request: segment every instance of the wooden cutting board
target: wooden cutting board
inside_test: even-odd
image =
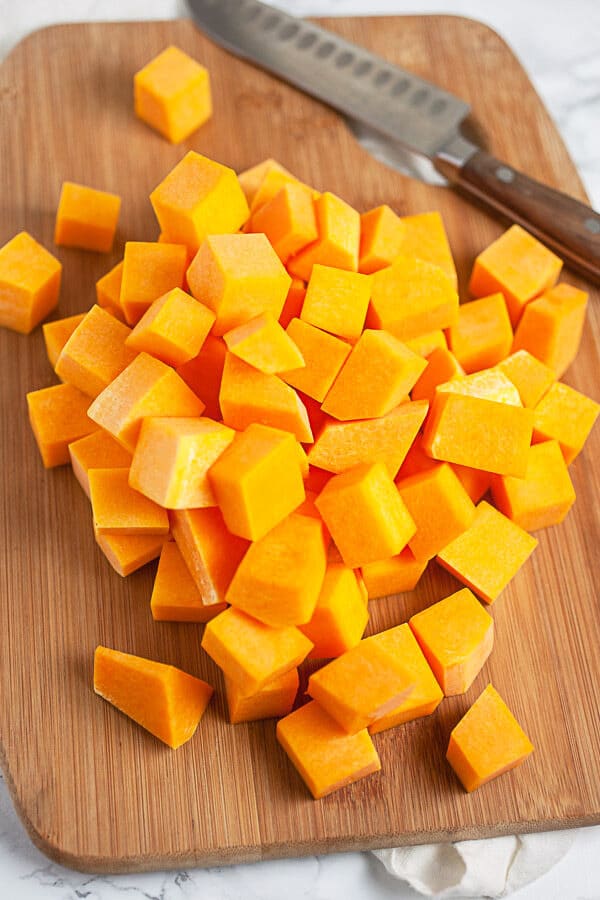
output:
[[[540,547],[493,608],[498,645],[468,694],[444,701],[434,716],[376,736],[383,772],[315,803],[276,742],[274,721],[233,726],[227,724],[221,676],[200,647],[200,626],[152,623],[149,607],[153,565],[125,580],[113,572],[94,543],[88,502],[68,468],[44,471],[26,419],[25,391],[53,384],[40,329],[28,337],[0,332],[1,461],[0,616],[0,732],[3,768],[18,810],[34,842],[51,857],[70,866],[100,872],[220,864],[276,857],[543,830],[600,822],[600,716],[598,705],[600,618],[597,583],[600,428],[571,469],[579,501],[564,524],[539,534]],[[213,46],[187,21],[161,23],[70,25],[43,30],[27,38],[0,67],[0,245],[23,228],[54,250],[65,265],[59,316],[86,310],[94,300],[94,281],[119,259],[125,239],[155,240],[158,230],[146,196],[190,146],[239,170],[272,155],[315,187],[336,192],[362,211],[386,201],[402,214],[439,208],[444,216],[464,286],[474,255],[501,232],[502,226],[449,191],[408,180],[373,160],[358,145],[335,113]],[[329,20],[325,25],[461,95],[473,105],[473,127],[498,157],[578,197],[586,195],[553,124],[522,69],[504,42],[489,28],[464,18],[432,17]],[[172,663],[213,683],[218,691],[194,739],[172,752],[92,693],[92,659],[98,643]],[[215,117],[185,145],[174,148],[132,116],[132,73],[172,42],[209,66],[214,87]],[[491,679],[537,746],[525,766],[467,796],[444,759],[449,731]],[[68,178],[122,194],[122,217],[117,247],[111,256],[53,247],[53,222],[61,183]],[[458,588],[457,582],[433,563],[415,592],[371,603],[371,632],[391,626]],[[567,379],[575,388],[597,396],[599,297],[593,295],[582,350]]]

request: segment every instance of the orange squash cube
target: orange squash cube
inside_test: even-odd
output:
[[[177,545],[173,540],[162,545],[158,567],[154,581],[150,604],[152,617],[156,621],[205,623],[216,616],[226,608],[226,604],[205,604]]]
[[[292,338],[288,336],[277,320],[269,313],[263,313],[224,334],[224,341],[229,351],[260,371],[266,374],[277,374],[304,366],[304,357]]]
[[[128,325],[134,325],[139,321],[155,300],[176,288],[182,289],[188,262],[187,248],[180,244],[168,243],[126,242],[125,247],[119,302]]]
[[[277,738],[315,799],[319,799],[337,790],[381,769],[381,764],[376,750],[366,728],[355,734],[348,734],[313,700],[277,722]]]
[[[495,365],[507,357],[510,352],[513,340],[513,333],[503,293],[494,293],[489,296],[459,305],[458,321],[448,329],[448,345],[465,372],[472,373]]]
[[[499,367],[492,367],[464,376],[457,375],[445,383],[438,385],[436,391],[458,393],[496,402],[507,404],[518,407],[522,406],[519,392],[513,383]]]
[[[97,430],[98,426],[87,415],[90,402],[90,398],[71,385],[61,384],[28,393],[26,397],[30,424],[45,468],[66,464],[70,461],[68,444]]]
[[[105,309],[121,321],[125,321],[125,316],[120,303],[120,297],[122,281],[123,265],[122,260],[96,282],[96,299],[97,305]]]
[[[94,691],[173,749],[180,746],[192,737],[213,693],[213,688],[204,681],[188,674],[175,667],[100,646],[95,650],[94,663]]]
[[[403,227],[402,242],[399,253],[407,257],[414,257],[437,266],[444,272],[457,290],[457,274],[451,250],[441,215],[436,211],[401,217],[401,222]]]
[[[414,338],[405,341],[406,346],[414,352],[421,356],[427,358],[437,349],[447,349],[448,345],[444,331],[439,328],[430,332],[424,333]]]
[[[158,557],[163,547],[168,540],[168,535],[158,535],[136,534],[132,535],[112,534],[96,534],[95,538],[100,549],[111,566],[122,577],[126,577]]]
[[[435,460],[425,452],[422,442],[422,433],[417,434],[406,455],[400,467],[398,474],[398,478],[405,478],[422,471],[433,468],[439,464]],[[424,402],[422,401],[412,401],[415,402]],[[403,403],[402,407],[407,405]]]
[[[177,373],[182,379],[205,404],[205,413],[208,417],[218,420],[222,417],[219,401],[219,394],[227,349],[222,339],[209,334],[197,356],[176,368]]]
[[[366,587],[369,601],[394,594],[401,593],[413,590],[416,586],[427,566],[428,560],[417,560],[408,546],[401,553],[390,558],[363,565],[360,571]]]
[[[256,620],[239,609],[231,607],[212,619],[205,628],[201,646],[223,671],[226,677],[236,684],[244,694],[255,694],[270,682],[298,666],[306,657],[312,646],[311,642],[295,627],[274,627]]]
[[[546,291],[538,298],[527,305],[515,333],[513,351],[525,349],[556,372],[559,379],[577,356],[585,321],[588,293],[563,282]]]
[[[54,240],[57,245],[73,247],[101,252],[109,252],[112,247],[117,226],[121,203],[121,198],[114,194],[70,182],[63,182],[56,216]]]
[[[328,563],[321,589],[314,612],[309,622],[298,627],[314,644],[308,658],[331,658],[339,656],[360,642],[369,619],[369,615],[356,574],[353,570],[340,563]]]
[[[278,162],[271,158],[267,158],[254,166],[239,173],[238,180],[243,190],[249,205],[252,203],[257,192],[266,175],[271,171],[277,171],[293,178],[294,176]]]
[[[62,266],[60,262],[26,232],[21,232],[0,248],[0,325],[27,335],[57,306],[61,282]]]
[[[567,465],[571,463],[582,450],[600,411],[600,405],[588,397],[565,384],[557,381],[547,392],[534,409],[533,439],[534,443],[551,440],[558,440]]]
[[[279,322],[286,331],[290,323],[294,319],[300,317],[302,307],[306,292],[305,282],[298,279],[293,279],[288,291],[282,312],[279,317]]]
[[[476,678],[492,650],[494,633],[494,621],[469,589],[464,588],[411,617],[409,624],[444,694],[450,696],[466,692]]]
[[[486,471],[456,464],[450,464],[453,470],[459,479],[473,503],[478,503],[489,489],[492,483],[493,475]]]
[[[347,340],[353,341],[359,338],[363,330],[370,297],[370,279],[365,275],[356,272],[314,263],[308,284],[300,318],[307,323]]]
[[[388,205],[382,205],[362,214],[360,218],[361,226],[359,262],[359,273],[370,274],[390,265],[399,254],[402,243],[405,228],[400,219]]]
[[[46,323],[42,325],[43,334],[47,355],[52,368],[55,368],[59,356],[65,344],[73,332],[85,317],[87,313],[83,313]]]
[[[437,386],[465,374],[464,370],[455,356],[450,350],[442,348],[435,348],[427,358],[427,366],[413,387],[411,393],[412,401],[422,400],[433,401]]]
[[[353,348],[322,405],[322,410],[337,419],[344,421],[384,416],[405,399],[427,365],[424,359],[411,351],[391,334],[382,331],[367,329],[362,334]]]
[[[212,311],[179,288],[175,288],[153,302],[137,323],[126,341],[128,347],[138,352],[145,351],[171,366],[176,367],[196,357],[215,321],[215,316]]]
[[[284,381],[319,402],[323,401],[351,350],[351,346],[338,338],[298,318],[292,318],[287,326],[286,333],[296,346],[304,361],[304,366],[283,372],[282,377]]]
[[[90,496],[88,473],[90,469],[99,468],[128,468],[131,464],[132,455],[106,431],[99,429],[69,444],[68,448],[73,472],[87,496]]]
[[[212,116],[212,103],[209,74],[207,69],[177,47],[169,46],[134,75],[134,109],[137,116],[160,133],[172,143],[179,143],[187,138]]]
[[[190,252],[196,252],[208,234],[236,233],[247,219],[249,212],[245,197],[234,170],[190,150],[149,196],[162,232],[173,242],[186,245]],[[158,292],[157,297],[164,293],[166,289]]]
[[[522,349],[514,352],[498,364],[498,368],[510,379],[517,389],[523,406],[534,409],[556,380],[556,373],[548,366],[539,360],[526,350]]]
[[[358,268],[358,259],[360,240],[360,217],[358,212],[338,197],[329,192],[324,192],[314,202],[318,233],[318,239],[289,260],[288,271],[294,277],[306,281],[310,280],[313,264],[319,264],[355,272]]]
[[[373,464],[362,464],[330,479],[317,498],[315,502],[346,565],[355,568],[399,554],[416,532],[416,527],[385,466],[381,461]]]
[[[489,684],[452,731],[446,757],[466,790],[470,792],[519,765],[533,752],[534,748],[527,736],[496,690]]]
[[[229,721],[233,724],[244,722],[283,717],[291,713],[298,690],[299,684],[298,669],[294,668],[265,684],[258,692],[251,694],[245,694],[235,682],[225,676],[225,690],[229,713]]]
[[[289,185],[294,185],[299,186],[310,193],[311,197],[315,200],[319,195],[319,193],[300,181],[296,176],[281,167],[276,168],[271,166],[264,174],[254,194],[250,207],[250,219],[243,228],[245,232],[251,230],[252,217],[279,194],[283,188]]]
[[[520,226],[514,224],[476,257],[469,284],[470,293],[477,299],[499,291],[504,295],[512,325],[516,327],[527,304],[534,298],[555,284],[562,268],[562,260],[553,253]]]
[[[134,534],[159,535],[169,533],[169,521],[166,511],[134,489],[129,486],[129,468],[100,468],[88,470],[88,476],[95,532],[100,535],[105,534],[113,534],[130,535]]]
[[[261,232],[265,234],[280,259],[286,264],[288,259],[318,238],[318,229],[311,190],[300,183],[290,182],[285,184],[274,197],[260,206],[252,215],[247,230],[251,232]]]

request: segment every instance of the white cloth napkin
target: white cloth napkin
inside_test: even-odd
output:
[[[478,840],[379,850],[374,852],[391,875],[408,883],[412,888],[429,897],[444,898],[498,898],[506,896],[538,878],[549,870],[568,852],[576,837],[577,830],[569,830]]]

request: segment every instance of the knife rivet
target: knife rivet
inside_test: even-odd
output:
[[[504,183],[509,184],[513,182],[515,176],[513,171],[509,168],[505,166],[501,166],[496,170],[495,174],[498,179]]]
[[[584,223],[585,228],[592,234],[600,234],[600,220],[592,217],[591,218],[586,219]]]

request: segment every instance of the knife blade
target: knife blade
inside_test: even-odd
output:
[[[442,176],[462,192],[513,222],[518,222],[563,256],[573,270],[600,284],[600,216],[586,204],[538,182],[480,149],[463,135],[460,129],[471,108],[451,93],[311,22],[290,15],[257,0],[187,0],[191,13],[202,30],[222,47],[278,76],[344,114],[366,143],[373,146],[376,155],[398,169],[431,181],[424,166],[407,162],[407,157],[429,164],[429,171]]]

